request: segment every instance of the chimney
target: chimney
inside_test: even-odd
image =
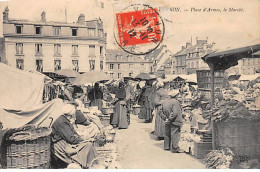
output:
[[[191,43],[189,42],[186,43],[186,48],[191,46]]]
[[[84,14],[80,14],[78,18],[78,22],[76,22],[82,25],[85,25],[85,15]]]
[[[182,46],[182,50],[185,49],[185,46]]]
[[[8,6],[4,9],[6,10],[3,12],[3,21],[8,21],[9,20],[8,13],[9,15],[9,11]]]
[[[46,22],[46,14],[44,10],[41,14],[41,20],[42,22]]]

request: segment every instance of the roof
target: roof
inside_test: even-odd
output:
[[[85,21],[85,25],[80,24],[76,22],[74,23],[59,22],[51,21],[44,22],[42,21],[32,21],[20,19],[10,19],[7,21],[3,21],[3,23],[21,24],[36,25],[43,25],[56,26],[73,27],[77,27],[94,28],[103,29],[103,23],[98,20],[95,20]],[[97,25],[95,24],[98,23]]]
[[[175,56],[185,55],[186,54],[190,53],[195,52],[194,49],[195,51],[197,47],[201,47],[203,44],[207,43],[207,40],[197,40],[197,41],[196,45],[190,46],[183,49],[176,53]]]

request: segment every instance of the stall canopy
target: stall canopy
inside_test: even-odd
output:
[[[179,74],[181,75],[166,75],[166,78],[162,81],[167,82],[169,82],[179,80],[185,80],[186,82],[197,83],[197,78],[196,74],[187,75],[183,74]]]
[[[252,54],[260,50],[260,44],[254,44],[256,45],[252,45],[238,48],[234,49],[226,50],[224,51],[214,52],[203,57],[201,58],[211,67],[213,67],[214,71],[223,70],[225,70],[233,66],[235,66],[238,64],[238,60],[243,59],[241,58],[246,58],[255,57]]]
[[[247,75],[241,74],[240,78],[238,79],[241,81],[251,81],[256,80],[259,76],[260,78],[260,74],[251,75]]]
[[[1,80],[0,89],[0,108],[9,109],[14,109],[18,110],[25,109],[42,104],[43,89],[44,85],[44,80],[45,76],[30,72],[14,68],[2,63],[0,63],[0,82]]]

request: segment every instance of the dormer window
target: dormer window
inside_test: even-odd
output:
[[[35,26],[35,33],[37,34],[41,34],[41,31],[42,27],[40,26]]]
[[[18,34],[22,34],[22,25],[18,25],[14,26],[16,27],[16,33]]]

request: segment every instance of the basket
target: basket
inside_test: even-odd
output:
[[[105,108],[102,108],[102,113],[105,114],[109,114],[114,113],[114,111],[113,107],[109,107]]]
[[[141,109],[141,106],[137,105],[133,106],[133,113],[134,115],[138,115]]]
[[[244,157],[249,157],[246,159],[249,159],[260,158],[260,134],[259,130],[260,126],[260,120],[255,120],[245,119],[237,118],[239,119],[235,119],[231,120],[214,122],[215,138],[212,139],[215,140],[215,144],[217,149],[220,149],[228,147],[231,148],[231,149],[236,157],[240,157],[240,159]]]
[[[50,146],[51,142],[50,135],[51,131],[49,128],[41,127],[42,128],[38,128],[33,131],[20,131],[12,134],[9,138],[6,143],[7,151],[6,155],[7,159],[7,164],[6,168],[27,169],[48,169],[50,166]]]
[[[104,127],[111,125],[110,124],[110,116],[108,115],[103,115],[99,116],[101,122]]]

